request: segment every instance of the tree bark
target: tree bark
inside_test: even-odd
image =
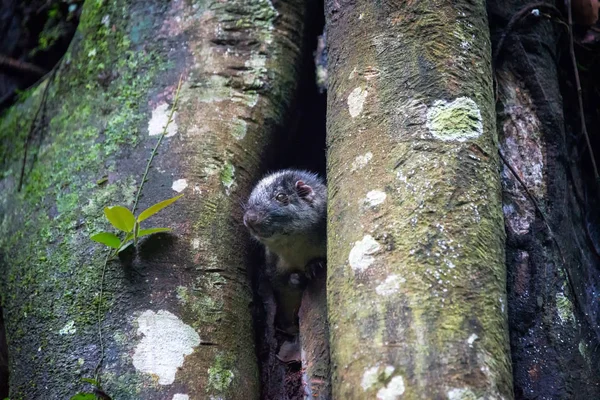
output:
[[[298,312],[300,341],[301,345],[302,373],[302,380],[305,400],[331,400],[330,365],[329,330],[327,320],[326,277],[324,273],[320,274],[313,278],[304,291],[300,308]]]
[[[196,2],[184,1],[159,2],[110,0],[86,2],[78,32],[56,75],[34,90],[25,101],[12,107],[0,120],[2,173],[0,183],[2,296],[9,346],[11,399],[62,399],[89,389],[79,379],[94,377],[98,361],[102,388],[115,399],[198,399],[213,398],[244,399],[259,398],[259,386],[250,309],[252,299],[245,268],[247,236],[241,223],[240,201],[245,198],[261,167],[264,153],[284,124],[296,89],[305,7],[302,1],[278,2],[276,8],[269,0]],[[119,204],[131,208],[141,183],[144,190],[136,213],[181,191],[185,197],[143,224],[173,227],[173,233],[151,236],[132,251],[104,265],[106,250],[88,239],[91,234],[108,228],[102,208]],[[180,74],[184,77],[177,110],[145,183],[140,181],[148,158],[169,116]],[[22,191],[18,191],[21,163],[27,150]],[[29,128],[43,97],[47,97],[31,132]]]
[[[328,242],[328,293],[334,398],[352,399],[481,398],[513,398],[506,315],[506,272],[504,262],[504,239],[488,26],[484,2],[382,2],[330,0],[326,7],[329,47],[328,138],[329,231]]]
[[[600,284],[597,272],[599,259],[586,230],[588,211],[583,200],[596,184],[585,178],[585,170],[591,171],[588,151],[578,161],[576,133],[565,131],[565,117],[558,72],[560,37],[566,38],[564,25],[545,18],[536,18],[527,11],[508,32],[508,22],[532,4],[527,2],[494,1],[489,3],[490,23],[495,45],[498,101],[498,128],[501,148],[505,161],[502,174],[503,200],[507,238],[508,295],[511,348],[514,367],[514,396],[519,399],[587,399],[600,398],[600,376],[595,367],[599,362],[597,317],[598,303],[594,294]],[[570,113],[579,128],[579,110],[575,106]],[[558,17],[555,13],[542,8],[542,12]],[[568,79],[572,79],[573,70],[568,66]],[[498,48],[502,34],[505,38],[502,48]]]

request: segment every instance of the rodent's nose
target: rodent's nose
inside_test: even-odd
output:
[[[245,226],[249,228],[252,228],[259,220],[259,216],[256,212],[249,210],[244,214],[243,221]]]

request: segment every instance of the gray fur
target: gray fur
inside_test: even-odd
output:
[[[322,179],[316,174],[300,170],[281,170],[266,176],[257,183],[250,196],[245,207],[244,222],[253,236],[267,247],[268,259],[275,259],[277,274],[288,274],[294,272],[305,272],[306,265],[312,260],[326,257],[326,211],[327,189]],[[299,180],[312,188],[311,194],[301,193],[296,186]],[[287,195],[288,203],[283,204],[275,198],[281,193]]]

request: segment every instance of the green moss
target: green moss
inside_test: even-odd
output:
[[[176,291],[178,299],[182,305],[186,306],[187,312],[192,314],[190,320],[195,321],[191,324],[196,330],[217,323],[223,316],[224,301],[219,296],[219,292],[215,292],[214,289],[216,287],[215,280],[220,282],[219,278],[210,278],[211,274],[207,275],[203,275],[197,279],[196,286],[191,290],[183,286],[179,286]]]
[[[156,387],[158,386],[157,382],[145,374],[129,373],[121,371],[117,374],[109,371],[103,375],[103,388],[113,399],[132,400],[136,400],[141,398],[143,387]]]
[[[558,315],[562,323],[575,323],[575,318],[573,312],[573,305],[569,298],[562,293],[558,291],[555,296],[556,307]]]
[[[235,183],[234,176],[235,178],[235,168],[231,162],[226,161],[223,166],[221,170],[221,176],[220,174],[222,184],[225,188],[227,194],[230,193]]]
[[[232,356],[221,353],[216,356],[214,363],[208,370],[208,379],[207,392],[215,392],[219,394],[223,394],[227,392],[235,376],[233,369],[235,358]]]
[[[479,109],[477,105],[473,100],[466,97],[461,97],[449,103],[442,101],[436,101],[429,109],[427,113],[427,127],[432,135],[437,138],[443,140],[451,140],[462,141],[480,136],[483,131],[482,117]]]
[[[236,5],[232,13],[228,13],[228,5],[225,3],[213,5],[212,9],[218,9],[223,11],[217,14],[220,16],[220,22],[229,22],[234,18],[236,27],[240,28],[253,28],[251,29],[261,28],[267,31],[271,30],[275,21],[279,14],[270,0],[250,0]]]
[[[176,295],[179,301],[183,303],[184,304],[189,302],[189,298],[188,291],[187,287],[182,286],[178,286],[176,289]]]
[[[119,282],[111,282],[111,291],[105,291],[103,300],[97,295],[106,252],[103,247],[89,240],[90,235],[100,230],[110,229],[103,216],[103,207],[116,204],[131,206],[137,188],[136,181],[143,171],[133,171],[131,176],[118,165],[124,151],[128,151],[139,142],[147,96],[159,72],[167,68],[167,62],[150,47],[138,51],[131,48],[127,26],[128,2],[91,0],[86,3],[78,33],[48,93],[47,125],[43,131],[35,131],[36,138],[43,137],[30,143],[26,178],[21,192],[16,192],[25,140],[44,88],[44,84],[21,97],[22,102],[10,108],[0,118],[0,154],[6,164],[0,177],[5,189],[0,192],[0,251],[9,258],[6,276],[2,278],[2,300],[16,311],[9,323],[11,341],[29,343],[33,346],[52,345],[56,335],[69,322],[76,331],[96,331],[98,305],[101,300],[103,313],[113,305],[110,294],[118,290]],[[99,178],[112,172],[116,179],[101,185],[96,184]],[[108,21],[123,21],[123,25],[114,26]],[[41,323],[47,330],[41,332],[35,328]],[[73,340],[71,336],[65,335],[63,340]],[[36,329],[34,334],[27,329]]]

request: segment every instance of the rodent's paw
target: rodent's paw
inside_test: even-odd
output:
[[[309,262],[306,266],[306,275],[307,279],[314,279],[324,274],[326,270],[326,261],[323,259],[317,259]]]

